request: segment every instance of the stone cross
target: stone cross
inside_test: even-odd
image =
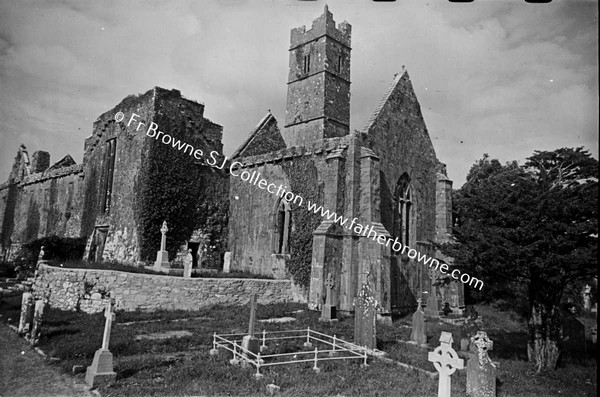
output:
[[[115,315],[113,311],[113,305],[114,303],[112,299],[107,302],[107,304],[104,315],[106,319],[102,345],[102,350],[109,350],[109,344],[112,322],[115,321]]]
[[[333,277],[331,273],[329,273],[325,283],[325,285],[327,288],[326,304],[328,305],[332,305],[332,299],[334,284],[335,286]]]
[[[251,295],[250,306],[250,312],[249,329],[248,334],[252,337],[254,337],[254,333],[256,317],[256,312],[257,294],[255,293]]]
[[[250,304],[250,315],[249,328],[248,335],[245,335],[242,339],[242,346],[243,351],[242,356],[248,358],[247,350],[255,355],[259,353],[260,346],[259,345],[259,339],[254,336],[254,332],[256,317],[256,312],[257,294],[255,293],[251,295]],[[256,357],[249,356],[252,361]]]
[[[432,272],[431,277],[431,288],[427,303],[426,309],[425,311],[427,315],[438,317],[439,315],[439,308],[437,295],[436,276],[434,272]]]
[[[162,235],[161,240],[161,245],[160,249],[157,253],[157,258],[154,266],[156,270],[160,270],[164,267],[169,268],[170,264],[168,260],[168,253],[166,250],[166,234],[169,230],[167,226],[166,220],[165,219],[160,230]]]
[[[336,316],[336,307],[332,304],[333,296],[333,291],[335,284],[333,274],[329,273],[325,283],[326,288],[327,286],[326,301],[322,308],[322,312],[319,321],[324,322],[333,322],[337,321]]]
[[[167,226],[167,224],[166,220],[165,220],[162,225],[161,229],[160,230],[162,235],[161,240],[161,246],[160,250],[162,251],[166,251],[166,234],[169,230]]]
[[[484,331],[478,331],[476,335],[471,338],[471,342],[477,349],[477,357],[472,354],[467,365],[467,395],[475,397],[496,397],[496,366],[489,357],[488,353],[493,347],[493,343]]]
[[[354,336],[354,341],[359,345],[372,349],[376,349],[376,315],[380,305],[376,300],[370,284],[366,281],[362,286],[360,291],[354,301],[355,311]]]
[[[116,380],[116,374],[113,368],[113,360],[112,353],[108,350],[112,323],[115,319],[115,315],[113,311],[114,300],[111,298],[108,303],[104,314],[106,319],[102,345],[102,347],[96,351],[91,365],[87,367],[85,379],[88,386],[93,387],[99,384],[113,384]]]
[[[452,347],[452,343],[453,341],[451,333],[442,331],[440,339],[439,338],[440,344],[434,351],[429,353],[428,357],[428,361],[432,362],[439,373],[438,393],[438,397],[451,397],[451,375],[458,369],[464,369],[464,360],[459,358],[456,352]]]

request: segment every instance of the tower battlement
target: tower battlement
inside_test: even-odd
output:
[[[290,50],[326,35],[343,45],[350,48],[351,44],[351,25],[345,21],[336,26],[332,13],[328,9],[327,4],[325,7],[324,14],[313,21],[311,29],[306,32],[306,26],[302,26],[291,30],[291,43]]]
[[[292,29],[289,64],[288,87],[285,126],[283,136],[287,146],[307,145],[318,140],[344,136],[349,133],[350,111],[350,61],[351,25],[346,22],[336,25],[331,12],[326,5],[324,13],[313,21],[312,28],[307,31],[305,26]]]

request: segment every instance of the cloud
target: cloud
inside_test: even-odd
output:
[[[270,108],[282,127],[284,122],[290,28],[310,24],[322,11],[322,2],[214,0],[200,3],[192,1],[171,2],[138,0],[125,2],[0,2],[0,89],[0,181],[6,178],[19,143],[25,143],[31,150],[50,150],[54,161],[70,152],[77,161],[82,159],[83,139],[89,135],[95,118],[116,105],[127,95],[144,92],[156,85],[180,89],[183,95],[206,103],[206,116],[224,126],[225,153],[231,153]],[[338,23],[347,19],[353,26],[351,128],[361,130],[402,64],[407,66],[439,159],[447,163],[450,176],[460,187],[472,163],[486,152],[505,161],[524,158],[537,149],[585,145],[597,156],[598,136],[598,69],[597,4],[590,2],[555,1],[539,6],[517,0],[471,4],[411,1],[387,3],[330,0],[329,7]]]

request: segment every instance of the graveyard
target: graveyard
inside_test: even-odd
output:
[[[123,312],[112,308],[93,314],[46,309],[38,336],[37,347],[47,355],[46,362],[72,377],[85,381],[94,365],[100,364],[95,357],[104,345],[112,356],[111,368],[103,378],[97,376],[94,387],[104,396],[190,395],[373,396],[432,396],[438,393],[439,375],[430,359],[440,345],[455,350],[454,359],[462,362],[451,376],[451,385],[446,395],[465,396],[468,390],[467,367],[478,363],[478,355],[461,349],[460,343],[465,331],[460,327],[434,318],[409,315],[395,319],[392,325],[375,322],[376,332],[376,350],[367,351],[367,367],[362,360],[320,360],[260,368],[261,377],[256,377],[256,367],[238,362],[232,365],[233,354],[225,349],[214,349],[215,334],[254,334],[260,345],[267,345],[259,350],[263,355],[307,352],[312,359],[315,346],[306,347],[304,338],[262,341],[262,334],[307,329],[350,342],[355,341],[356,324],[353,317],[341,316],[335,321],[321,321],[322,313],[308,310],[305,304],[292,303],[253,305],[249,303],[241,306],[216,306],[196,311]],[[534,376],[534,368],[526,359],[527,326],[513,314],[487,306],[477,306],[482,327],[487,333],[487,346],[494,345],[485,355],[495,365],[494,394],[468,394],[476,396],[548,396],[557,395],[588,396],[595,395],[596,385],[595,345],[574,346],[555,373]],[[5,297],[0,310],[2,326],[16,326],[20,316],[22,296]],[[426,343],[414,343],[414,318],[422,318]],[[442,335],[448,343],[439,343]],[[369,324],[367,335],[374,329]],[[254,323],[253,331],[247,328]]]
[[[340,1],[325,2],[216,0],[211,2],[81,4],[0,2],[0,76],[11,82],[0,106],[0,252],[0,396],[121,396],[430,397],[591,397],[597,395],[598,142],[597,5],[590,2],[533,1],[482,2],[466,11],[447,2]]]

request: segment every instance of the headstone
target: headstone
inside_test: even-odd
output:
[[[37,263],[38,265],[42,263],[46,263],[47,262],[45,259],[45,246],[41,246],[40,251],[38,257]]]
[[[30,343],[35,346],[39,341],[41,330],[41,326],[43,315],[47,302],[45,299],[40,299],[35,302],[35,307],[34,312],[32,329],[30,335]]]
[[[412,320],[412,324],[411,341],[417,343],[418,345],[425,346],[427,345],[427,339],[425,329],[424,313],[421,306],[421,300],[419,297],[418,302],[418,306],[416,311],[413,315]]]
[[[437,292],[437,288],[435,284],[436,282],[435,274],[433,274],[431,280],[431,289],[428,298],[425,313],[429,316],[439,317],[439,306]]]
[[[19,323],[18,332],[21,335],[26,335],[30,332],[33,320],[34,312],[34,300],[32,294],[28,292],[24,292],[22,296],[21,314]]]
[[[203,266],[202,267],[203,261],[203,253],[202,248],[201,250],[199,246],[199,248],[196,255],[197,262],[197,266],[200,270]]]
[[[442,310],[445,316],[448,316],[451,312],[452,314],[452,308],[451,310],[449,302],[445,302],[444,304],[444,308]]]
[[[433,352],[429,352],[428,359],[432,363],[439,373],[438,392],[438,397],[451,397],[451,375],[458,369],[464,369],[464,360],[459,358],[456,352],[452,347],[452,343],[453,341],[451,333],[442,331],[440,338],[440,345]]]
[[[103,337],[102,347],[96,351],[91,365],[87,367],[85,379],[87,384],[91,387],[100,384],[111,384],[115,382],[116,378],[116,374],[113,369],[113,359],[112,354],[109,350],[109,345],[112,322],[115,321],[115,315],[113,311],[113,306],[114,302],[111,298],[107,304],[104,315],[105,315],[105,327]]]
[[[591,287],[590,285],[586,285],[584,288],[583,294],[584,310],[589,311],[591,310]]]
[[[154,267],[159,269],[163,267],[169,268],[170,264],[168,260],[168,251],[166,251],[166,234],[169,229],[168,229],[166,221],[164,221],[160,230],[162,235],[161,240],[161,244],[160,249],[157,253],[157,258]]]
[[[183,277],[187,278],[191,278],[192,272],[193,259],[192,250],[188,248],[188,253],[185,258],[184,261],[184,266]]]
[[[468,351],[470,344],[470,338],[476,334],[479,329],[478,325],[472,319],[467,319],[464,324],[459,327],[458,332],[458,337],[460,345],[460,351]]]
[[[330,322],[337,321],[336,314],[336,307],[332,303],[333,291],[335,284],[334,279],[331,273],[329,273],[325,283],[326,289],[327,287],[326,301],[322,308],[322,314],[318,321],[326,322]]]
[[[259,354],[259,339],[254,336],[255,325],[256,319],[256,311],[257,295],[253,293],[250,302],[250,315],[248,335],[244,336],[242,340],[242,347],[247,350],[255,354]],[[247,357],[246,351],[241,354],[245,357]]]
[[[475,346],[477,350],[477,354],[472,354],[467,364],[467,396],[472,397],[496,397],[496,366],[489,357],[488,351],[493,349],[493,343],[484,331],[478,331],[476,335],[471,338],[471,344]]]
[[[367,280],[363,283],[360,291],[354,301],[355,311],[354,336],[354,342],[359,345],[372,349],[376,349],[376,320],[377,310],[380,305],[375,298],[375,296],[368,281],[368,275]]]
[[[230,272],[231,258],[231,252],[227,251],[229,252],[225,252],[224,257],[223,271],[224,273],[228,273]],[[200,268],[200,265],[199,266]]]

